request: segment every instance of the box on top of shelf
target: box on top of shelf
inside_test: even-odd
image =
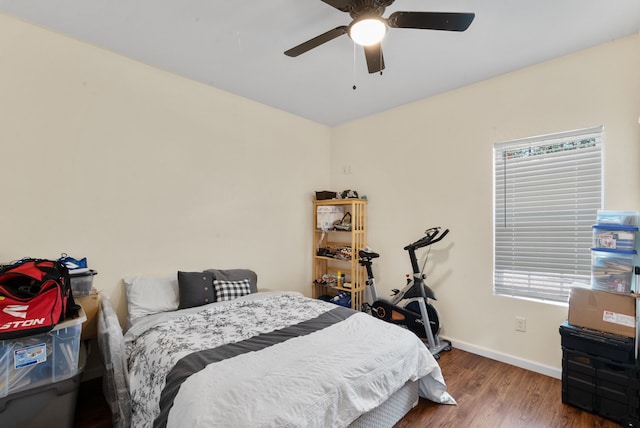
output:
[[[634,263],[636,255],[635,251],[614,250],[604,249],[592,249],[592,267],[591,284],[593,289],[619,293],[630,293],[633,287],[634,269]]]
[[[601,210],[597,212],[597,223],[602,225],[606,224],[613,225],[621,225],[638,226],[639,221],[640,213],[639,211],[628,211],[606,210]]]
[[[572,325],[619,335],[635,338],[636,328],[636,299],[634,295],[613,293],[609,292],[578,287],[574,287],[571,291],[569,302],[568,322]]]
[[[337,193],[333,191],[328,191],[324,190],[326,191],[317,191],[315,192],[316,198],[316,200],[325,200],[334,199],[337,197]]]
[[[639,230],[637,226],[621,225],[599,225],[592,225],[593,231],[593,236],[594,240],[593,245],[594,249],[605,249],[624,250],[631,251],[636,249],[636,235]]]
[[[0,398],[18,391],[29,389],[66,379],[75,375],[78,370],[78,361],[82,324],[87,318],[81,307],[76,318],[66,320],[47,333],[0,341]]]

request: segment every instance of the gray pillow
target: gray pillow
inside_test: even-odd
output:
[[[257,275],[254,271],[247,269],[229,269],[225,270],[217,269],[209,269],[204,272],[209,272],[213,274],[215,280],[226,281],[241,281],[248,278],[250,285],[251,293],[256,293],[258,289],[257,286]]]
[[[216,302],[216,296],[213,282],[214,278],[212,272],[186,272],[178,271],[179,305],[178,309],[194,307]]]

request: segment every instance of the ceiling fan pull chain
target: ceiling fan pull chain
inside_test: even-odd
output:
[[[354,82],[353,86],[353,90],[355,90],[357,89],[356,82],[356,43],[353,43],[353,82]]]

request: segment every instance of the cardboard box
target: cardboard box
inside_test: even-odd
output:
[[[569,324],[573,325],[634,338],[636,337],[636,295],[622,294],[584,288],[574,287],[571,292],[569,303]]]
[[[86,320],[82,325],[81,340],[88,340],[97,337],[97,315],[99,308],[100,296],[94,287],[89,295],[76,297],[75,300],[83,309],[86,315]]]

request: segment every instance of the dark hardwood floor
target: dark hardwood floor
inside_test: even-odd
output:
[[[102,378],[98,378],[82,382],[79,389],[74,420],[74,428],[109,428],[113,426],[112,422],[110,409],[104,396],[102,390]]]
[[[566,428],[613,428],[621,425],[561,403],[561,381],[542,375],[472,354],[455,348],[450,352],[444,352],[439,362],[450,393],[458,402],[457,406],[440,405],[421,399],[416,407],[405,416],[394,428],[480,427],[503,428]],[[82,383],[79,393],[74,428],[106,428],[111,426],[110,412],[102,393],[100,379]]]
[[[456,400],[458,404],[454,406],[436,404],[421,398],[417,406],[408,413],[394,428],[478,427],[505,428],[572,428],[587,427],[613,428],[621,425],[562,403],[562,389],[561,380],[553,378],[453,348],[452,352],[443,352],[439,361],[449,392]]]

